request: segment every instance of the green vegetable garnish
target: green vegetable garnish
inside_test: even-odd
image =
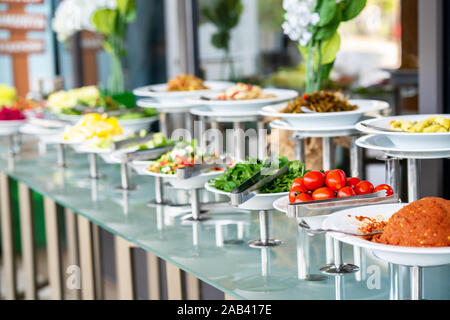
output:
[[[262,169],[264,166],[268,165],[269,160],[259,160],[249,160],[243,163],[238,163],[231,168],[225,171],[225,173],[212,180],[213,186],[218,189],[227,192],[231,192],[234,188],[238,186]],[[306,173],[304,163],[297,161],[290,161],[285,157],[279,157],[280,167],[284,166],[289,161],[289,168],[287,173],[271,181],[259,190],[260,193],[274,193],[289,192],[293,180],[298,177],[302,177]]]

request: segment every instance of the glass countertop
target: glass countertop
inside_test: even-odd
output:
[[[149,207],[147,203],[155,198],[155,179],[150,176],[139,176],[134,173],[130,174],[130,182],[138,186],[136,190],[127,192],[116,189],[120,184],[120,166],[107,164],[98,158],[98,168],[103,177],[97,181],[88,178],[89,170],[88,154],[75,154],[68,146],[66,150],[67,168],[61,169],[56,166],[56,150],[50,145],[45,155],[39,156],[34,148],[17,156],[13,164],[7,160],[4,148],[5,143],[0,139],[0,170],[45,196],[83,216],[106,230],[131,242],[235,298],[242,299],[366,299],[390,299],[390,266],[363,249],[366,265],[358,275],[352,274],[337,277],[328,275],[321,281],[308,281],[299,279],[299,271],[302,267],[298,257],[299,230],[296,221],[277,211],[270,211],[270,235],[285,242],[281,246],[262,249],[248,247],[247,241],[259,238],[259,227],[258,212],[237,210],[231,207],[216,208],[207,213],[212,219],[201,222],[188,222],[181,218],[190,212],[190,206]],[[450,299],[450,266],[429,268],[424,269],[424,299]],[[326,263],[324,235],[309,236],[310,273],[320,274],[319,268]],[[171,189],[164,185],[164,196],[176,204],[190,204],[189,192]],[[202,189],[200,196],[201,202],[211,202],[223,199]],[[409,298],[409,272],[402,273],[406,277],[400,290],[402,297]],[[353,247],[344,244],[344,262],[353,263]],[[406,272],[407,267],[400,268]]]

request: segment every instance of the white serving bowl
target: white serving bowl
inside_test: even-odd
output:
[[[298,92],[294,90],[278,89],[263,89],[263,94],[272,94],[276,96],[272,98],[241,100],[217,100],[218,94],[216,93],[206,94],[194,98],[186,99],[186,102],[207,106],[213,111],[231,114],[235,112],[250,111],[258,111],[264,106],[283,102],[291,100],[298,96]],[[211,100],[201,99],[203,97]]]
[[[428,118],[441,115],[447,118],[450,118],[450,114],[422,114],[418,115],[406,115],[380,118],[362,121],[355,126],[357,130],[367,133],[384,135],[396,146],[400,148],[406,148],[409,150],[424,151],[432,149],[446,148],[450,148],[450,132],[444,133],[415,133],[396,131],[389,132],[365,127],[362,124],[366,123],[378,127],[388,129],[391,121],[399,120],[421,121]]]
[[[28,121],[26,120],[0,120],[0,135],[10,135],[15,134],[19,132],[21,127]]]
[[[272,193],[264,194],[255,192],[256,195],[242,204],[236,207],[240,208],[239,209],[255,211],[268,210],[273,210],[273,202],[277,199],[284,196],[288,195],[288,192],[278,193]],[[205,189],[211,192],[218,194],[224,195],[230,198],[230,193],[217,189],[207,182],[205,185]]]
[[[289,124],[298,128],[298,130],[305,130],[332,127],[341,127],[355,125],[365,114],[379,112],[388,108],[389,108],[389,104],[383,101],[373,100],[356,99],[348,101],[351,105],[358,105],[358,109],[353,111],[334,112],[330,112],[292,113],[280,113],[280,111],[286,107],[286,103],[262,107],[260,114],[265,116],[282,118]]]
[[[211,88],[206,90],[182,91],[166,91],[167,83],[158,84],[141,87],[133,90],[134,95],[141,97],[149,97],[153,98],[156,102],[166,102],[178,100],[182,100],[186,98],[207,94],[213,92],[220,92],[225,90],[233,85],[233,83],[225,81],[204,81],[205,86]]]
[[[365,240],[359,237],[335,233],[330,233],[332,237],[349,244],[367,249],[373,252],[375,256],[382,260],[396,264],[411,266],[420,266],[424,267],[450,264],[450,247],[410,247],[387,245],[373,242]],[[355,218],[356,216],[373,217],[382,217],[387,220],[392,215],[406,205],[406,203],[386,204],[360,207],[339,211],[331,214],[323,223],[322,227],[357,233],[360,222]]]

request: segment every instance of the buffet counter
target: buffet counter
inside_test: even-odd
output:
[[[95,246],[92,236],[92,226],[103,228],[116,236],[116,259],[117,281],[120,298],[133,298],[133,270],[129,252],[131,247],[138,247],[165,261],[169,299],[190,298],[200,298],[198,280],[204,281],[225,293],[226,298],[245,299],[380,299],[409,298],[409,273],[405,271],[393,276],[391,265],[380,260],[363,250],[364,264],[358,273],[334,276],[311,277],[314,281],[300,280],[302,253],[299,249],[299,235],[297,222],[274,210],[270,212],[270,234],[283,241],[283,245],[271,248],[250,248],[246,242],[259,237],[258,213],[252,213],[227,206],[218,207],[208,212],[211,220],[196,222],[185,221],[180,218],[190,210],[189,195],[184,191],[170,189],[164,193],[174,203],[186,203],[188,206],[148,206],[155,193],[154,177],[148,176],[129,176],[138,189],[131,191],[122,191],[115,188],[121,184],[120,166],[107,164],[98,159],[98,170],[103,177],[99,179],[88,179],[89,165],[85,155],[73,153],[68,147],[66,154],[67,168],[58,168],[55,163],[56,151],[52,146],[40,157],[34,147],[11,159],[7,158],[4,149],[0,161],[0,169],[2,177],[2,202],[7,201],[6,176],[16,180],[22,185],[43,195],[45,199],[47,243],[50,283],[53,299],[63,298],[61,291],[66,282],[67,273],[62,268],[57,256],[61,249],[58,235],[57,213],[53,208],[55,203],[67,209],[66,214],[74,212],[78,222],[78,234],[79,260],[82,276],[82,299],[95,298],[95,268],[92,264]],[[450,299],[450,289],[448,281],[442,282],[449,274],[450,266],[428,268],[424,270],[424,299]],[[324,235],[317,235],[309,238],[309,269],[312,274],[320,275],[319,269],[326,263]],[[149,260],[149,278],[157,280],[162,278],[156,260]],[[353,247],[344,244],[344,261],[353,263]],[[201,202],[218,200],[216,196],[202,189],[200,196]],[[189,275],[182,289],[180,273],[177,267]],[[8,206],[2,206],[2,223],[8,214]],[[156,293],[152,298],[159,298],[159,284],[155,280]],[[396,297],[393,292],[395,283],[401,283],[396,289],[400,296]],[[392,279],[399,275],[405,279]]]

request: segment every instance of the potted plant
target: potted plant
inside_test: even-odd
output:
[[[340,47],[340,37],[338,31],[339,26],[341,22],[353,19],[363,10],[366,4],[366,0],[283,0],[283,8],[285,12],[284,16],[285,20],[282,26],[284,33],[288,35],[290,39],[297,42],[299,49],[306,61],[305,93],[309,94],[320,90],[322,82],[328,79],[331,70]]]

